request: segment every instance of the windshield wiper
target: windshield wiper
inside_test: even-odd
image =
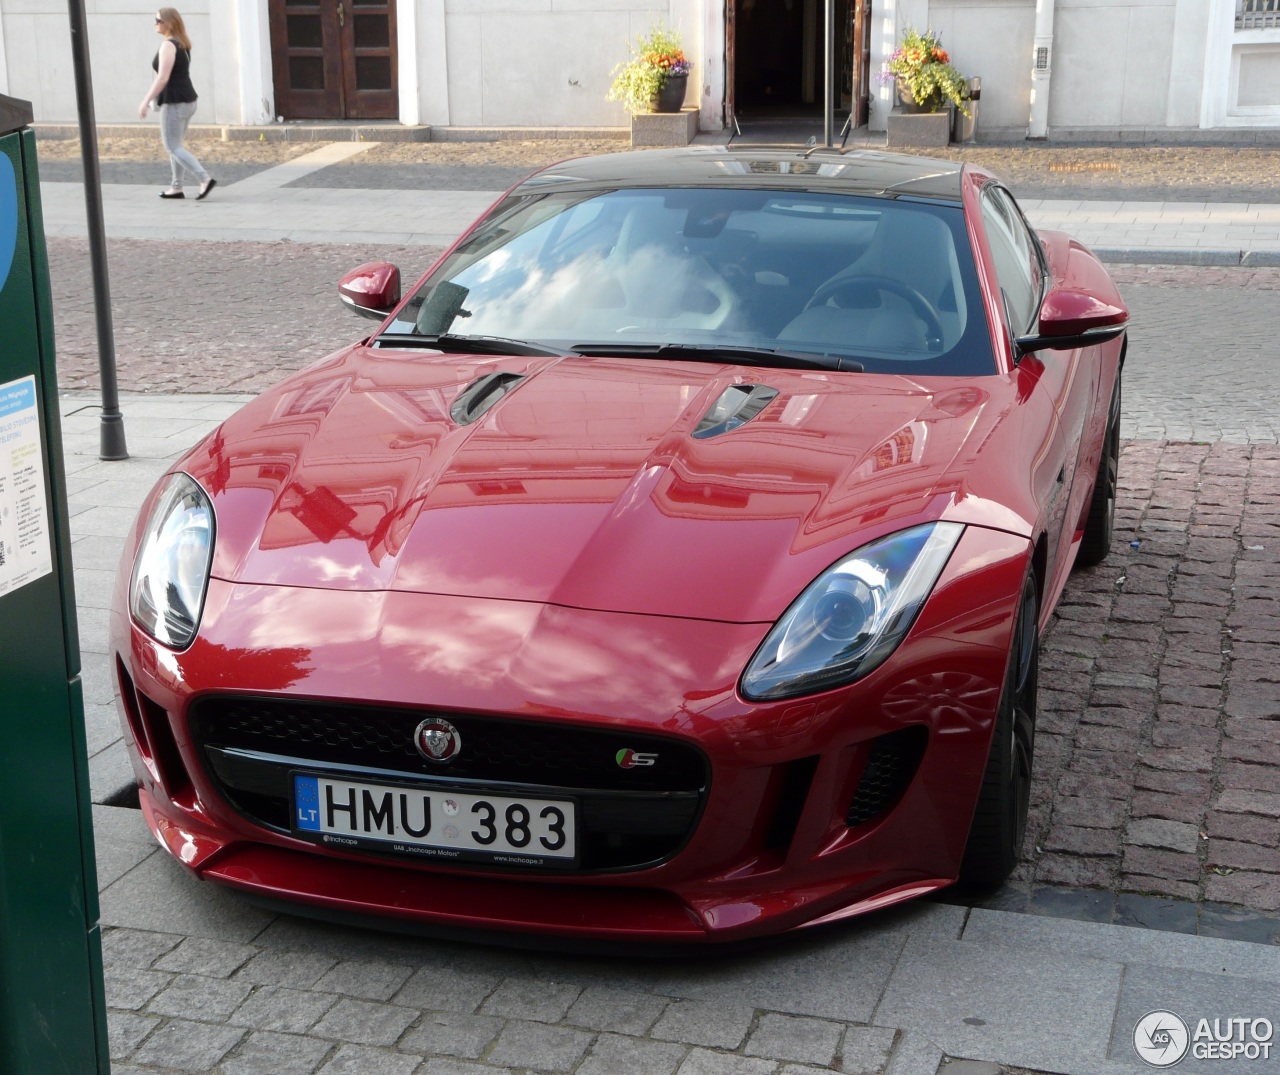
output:
[[[451,353],[486,355],[506,355],[566,357],[571,353],[562,349],[529,341],[496,336],[443,333],[439,334],[383,333],[373,338],[373,343],[399,347],[428,349]]]
[[[798,368],[850,372],[864,372],[864,366],[862,362],[847,356],[822,352],[807,352],[740,345],[671,343],[657,344],[638,344],[587,343],[575,345],[571,351],[586,356],[604,357],[619,356],[653,356],[658,358],[709,362],[724,362],[772,368]]]

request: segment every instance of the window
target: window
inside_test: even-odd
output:
[[[1006,304],[1012,330],[1020,334],[1030,329],[1037,315],[1042,296],[1043,274],[1038,242],[1025,223],[1007,191],[990,185],[983,192],[982,213],[997,279]]]

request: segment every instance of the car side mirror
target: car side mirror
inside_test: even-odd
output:
[[[339,296],[344,305],[361,316],[381,321],[399,304],[401,297],[401,283],[399,269],[393,264],[382,262],[371,262],[360,266],[344,275],[339,283]]]
[[[1050,292],[1041,306],[1036,334],[1020,337],[1015,341],[1018,352],[1024,354],[1044,349],[1067,350],[1095,345],[1115,339],[1126,330],[1129,314],[1126,307],[1109,303],[1088,292],[1062,288]]]

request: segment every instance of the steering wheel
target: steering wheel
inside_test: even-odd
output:
[[[856,274],[834,278],[821,285],[806,305],[805,309],[825,304],[829,299],[868,284],[877,290],[896,294],[908,303],[924,324],[931,350],[940,348],[944,333],[938,312],[930,301],[916,289],[892,277],[876,274]]]

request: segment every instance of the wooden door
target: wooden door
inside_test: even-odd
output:
[[[287,119],[395,119],[398,115],[397,67],[394,0],[268,0],[277,113]]]
[[[383,119],[398,117],[395,9],[394,0],[338,0],[339,26],[343,57],[342,70],[346,118]]]

